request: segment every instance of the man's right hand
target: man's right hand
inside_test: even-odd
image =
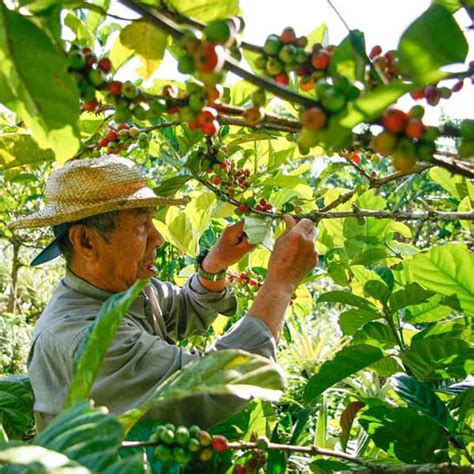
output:
[[[286,215],[284,218],[286,225],[286,229],[276,242],[269,263],[266,282],[283,283],[296,287],[302,279],[318,262],[318,257],[314,243],[318,231],[311,220],[304,218],[298,222],[290,216]]]
[[[302,219],[298,222],[290,216],[285,216],[286,230],[276,242],[269,263],[267,276],[263,285],[256,296],[248,314],[264,322],[270,329],[276,340],[278,340],[283,326],[286,310],[296,287],[303,277],[316,265],[318,261],[314,243],[317,232],[312,222],[307,219]]]

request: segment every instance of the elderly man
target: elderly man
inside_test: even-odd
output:
[[[158,197],[148,186],[140,170],[129,160],[117,157],[105,157],[71,161],[50,175],[46,188],[47,207],[16,222],[18,229],[53,225],[56,239],[31,262],[37,266],[63,253],[67,264],[65,277],[61,280],[35,328],[28,366],[35,397],[34,407],[40,430],[62,410],[72,375],[74,353],[104,301],[115,293],[127,290],[139,279],[150,279],[150,283],[125,315],[103,362],[91,394],[97,405],[106,405],[113,414],[120,414],[141,404],[162,381],[194,359],[203,355],[197,350],[189,351],[175,345],[175,341],[205,331],[219,313],[230,315],[236,310],[236,303],[230,287],[226,285],[226,268],[239,260],[252,249],[243,230],[243,222],[229,226],[202,260],[197,271],[181,289],[169,283],[155,279],[155,251],[164,241],[152,222],[156,206],[185,204],[185,200]],[[315,229],[309,220],[303,219],[298,223],[287,216],[287,230],[277,241],[269,262],[267,277],[247,315],[214,343],[210,350],[237,348],[275,359],[275,348],[284,320],[285,312],[298,281],[316,264],[317,256],[314,247]],[[209,426],[236,410],[241,404],[230,396],[214,398],[210,396],[165,407],[150,415],[161,421]]]

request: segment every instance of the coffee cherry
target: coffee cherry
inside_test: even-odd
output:
[[[424,98],[425,96],[425,94],[424,89],[421,89],[413,91],[410,92],[410,96],[415,100],[419,100]]]
[[[121,95],[122,91],[122,87],[123,83],[120,81],[112,81],[107,85],[107,89],[110,94],[116,96]]]
[[[378,56],[382,54],[382,49],[380,45],[375,45],[371,50],[369,54],[370,59],[373,59]]]
[[[122,93],[126,98],[131,99],[135,98],[137,96],[138,92],[138,91],[135,85],[130,81],[126,81],[122,86]]]
[[[285,72],[281,72],[274,77],[275,82],[276,82],[281,85],[286,86],[290,85],[289,84],[289,77],[287,73]]]
[[[154,452],[155,456],[158,460],[166,462],[167,461],[171,461],[173,458],[173,456],[171,448],[163,444],[161,444],[156,447]]]
[[[78,51],[72,51],[69,55],[69,66],[70,68],[75,70],[79,70],[83,69],[86,64],[86,61],[85,56],[81,51],[77,50]]]
[[[243,113],[243,118],[248,125],[254,126],[261,121],[262,121],[265,116],[265,110],[261,107],[251,107],[246,109],[245,109]]]
[[[454,84],[452,88],[451,87],[452,92],[458,92],[462,89],[464,85],[464,81],[462,79],[460,80]]]
[[[248,474],[245,465],[239,464],[238,464],[234,466],[233,474]]]
[[[233,32],[231,26],[228,21],[224,20],[214,20],[209,22],[204,30],[204,34],[207,40],[213,43],[226,44],[231,37]]]
[[[264,44],[263,49],[266,54],[270,56],[277,56],[279,52],[283,45],[280,39],[277,35],[269,35],[266,40]]]
[[[199,441],[201,446],[205,447],[210,445],[211,443],[211,436],[207,431],[201,430],[199,433]]]
[[[385,131],[373,138],[372,145],[375,151],[380,154],[384,156],[390,156],[395,149],[397,142],[397,138],[394,134]]]
[[[194,438],[192,438],[188,441],[187,446],[188,450],[191,452],[195,452],[199,451],[200,447],[200,444],[198,440]]]
[[[406,113],[400,110],[396,109],[387,109],[382,117],[384,128],[388,131],[395,134],[402,132],[405,128],[407,124],[407,117]]]
[[[92,99],[92,100],[84,102],[83,107],[82,107],[84,111],[87,111],[92,112],[96,110],[99,105],[99,104],[96,98]]]
[[[278,55],[278,58],[284,63],[291,63],[295,60],[296,50],[295,46],[294,46],[290,44],[285,44],[281,49]]]
[[[103,139],[99,140],[98,145],[99,148],[103,148],[107,146],[109,142],[106,138],[101,138]]]
[[[256,107],[262,107],[265,105],[266,101],[266,95],[264,90],[263,89],[259,89],[253,93],[251,97],[252,104]]]
[[[278,59],[271,57],[267,60],[266,65],[266,71],[267,71],[269,75],[274,76],[282,72],[283,67],[281,62]]]
[[[217,435],[212,438],[211,445],[214,450],[218,452],[223,452],[227,450],[228,448],[228,440],[223,436]]]
[[[356,164],[360,164],[361,162],[361,156],[357,153],[352,153],[349,158],[350,158],[351,161]]]
[[[216,119],[218,114],[217,113],[216,109],[215,109],[211,107],[204,107],[199,113],[197,117],[197,121],[201,127],[202,126],[205,125],[210,124]]]
[[[238,210],[243,214],[247,213],[249,209],[249,207],[245,204],[241,204],[238,206]]]
[[[296,42],[297,38],[294,29],[291,27],[286,27],[280,36],[282,43],[287,44]]]
[[[207,447],[208,448],[204,448],[199,454],[199,458],[200,460],[205,462],[210,460],[211,459],[213,455],[213,451],[211,448]]]
[[[425,127],[424,126],[421,120],[417,118],[411,118],[408,122],[408,123],[405,130],[406,137],[407,136],[411,138],[419,139],[423,137]]]
[[[192,74],[195,72],[196,68],[195,64],[194,59],[191,55],[184,55],[179,58],[178,63],[178,71],[183,74]]]
[[[425,97],[428,104],[434,106],[438,105],[438,104],[440,100],[440,95],[439,91],[437,87],[433,85],[430,85],[425,87],[424,92]]]
[[[98,66],[104,73],[108,74],[107,73],[111,72],[112,68],[112,63],[110,59],[108,58],[103,58],[98,61]]]
[[[206,96],[203,91],[198,91],[191,93],[188,99],[188,105],[194,112],[198,112],[205,106],[206,102]]]
[[[307,92],[313,91],[315,86],[315,83],[311,75],[306,75],[302,76],[299,82],[299,88],[304,91]]]
[[[327,119],[326,115],[323,110],[319,107],[312,107],[304,112],[301,121],[303,127],[309,130],[315,131],[319,130],[325,126]]]
[[[215,73],[221,71],[224,65],[225,61],[225,52],[224,48],[220,45],[216,45],[208,43],[203,43],[196,51],[194,57],[196,68],[199,71],[205,73]]]
[[[327,52],[322,51],[312,55],[311,62],[314,68],[320,70],[326,70],[329,65],[331,57]]]

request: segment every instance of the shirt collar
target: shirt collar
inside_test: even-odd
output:
[[[104,302],[116,293],[111,292],[97,287],[76,275],[69,267],[67,267],[64,279],[64,283],[69,287],[78,292],[99,301]],[[128,311],[129,313],[133,313],[133,315],[142,318],[146,318],[144,309],[145,297],[142,291],[135,300]]]

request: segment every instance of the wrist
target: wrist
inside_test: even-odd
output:
[[[275,292],[283,296],[288,296],[291,298],[294,292],[297,285],[287,281],[283,278],[279,278],[269,275],[268,274],[265,280],[260,291],[264,288],[268,291]]]
[[[218,273],[227,268],[226,266],[221,264],[213,259],[212,256],[207,255],[201,263],[201,267],[205,272],[212,273]]]

